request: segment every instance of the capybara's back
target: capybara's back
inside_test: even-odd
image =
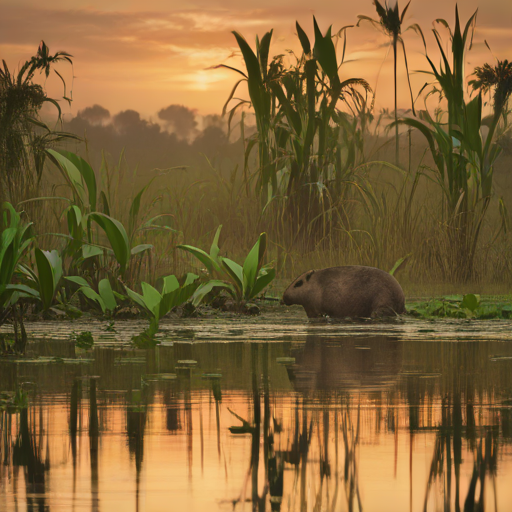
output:
[[[293,281],[283,295],[283,300],[286,305],[297,304],[303,305],[308,317],[317,317],[327,315],[334,318],[384,316],[391,316],[403,313],[405,309],[405,298],[402,288],[396,279],[388,273],[377,268],[361,266],[341,266],[306,272]]]

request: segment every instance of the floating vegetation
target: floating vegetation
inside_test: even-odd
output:
[[[431,299],[428,301],[410,304],[406,305],[407,312],[411,315],[423,318],[448,318],[471,319],[507,319],[512,317],[512,305],[510,302],[502,303],[483,303],[479,295],[470,294],[464,295],[453,295],[447,296],[437,299]]]
[[[74,330],[70,336],[70,339],[74,342],[77,347],[83,349],[87,350],[93,347],[94,343],[94,338],[91,332],[89,331],[76,332]]]
[[[169,381],[175,380],[177,379],[177,375],[173,373],[162,373],[158,374],[148,374],[143,377],[143,380],[146,382]]]

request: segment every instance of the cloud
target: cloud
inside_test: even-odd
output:
[[[244,4],[236,0],[196,0],[192,3],[163,0],[145,0],[142,11],[139,3],[127,3],[120,0],[75,0],[66,4],[59,0],[47,0],[43,3],[32,0],[4,0],[0,20],[0,51],[11,69],[28,59],[35,53],[40,40],[44,39],[52,52],[63,50],[74,55],[74,71],[61,66],[69,86],[74,73],[74,110],[99,102],[115,112],[132,106],[146,115],[171,102],[186,105],[208,113],[219,112],[236,79],[235,74],[219,69],[205,70],[221,63],[244,68],[232,30],[241,32],[254,49],[255,34],[263,35],[267,30],[274,29],[271,54],[283,53],[287,49],[300,49],[294,30],[296,19],[313,41],[312,14],[316,16],[323,33],[332,22],[334,32],[343,26],[357,23],[357,14],[376,15],[370,0],[365,4],[317,0],[312,7],[310,0],[262,0]],[[346,58],[355,61],[350,65],[355,75],[370,79],[378,73],[387,49],[378,46],[387,44],[389,40],[370,27],[348,30]],[[510,22],[512,18],[512,2],[488,0],[488,5],[482,7],[478,15],[476,36],[482,40],[486,38],[498,58],[507,58]],[[406,24],[419,21],[429,39],[430,48],[436,49],[430,29],[432,19],[444,17],[453,25],[455,1],[432,0],[427,3],[413,2],[407,14]],[[425,68],[421,44],[409,33],[405,35],[411,69]],[[467,20],[478,4],[478,0],[465,0],[461,10],[461,19]],[[62,89],[55,88],[54,98],[62,96]],[[72,9],[62,7],[71,4]]]

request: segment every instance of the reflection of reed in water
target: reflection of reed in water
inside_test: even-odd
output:
[[[466,403],[466,425],[463,421],[461,393],[456,386],[452,404],[447,396],[443,399],[442,408],[442,421],[437,433],[425,494],[424,507],[425,512],[436,486],[436,491],[444,496],[444,510],[448,512],[452,510],[459,512],[461,508],[461,482],[462,448],[463,440],[467,441],[473,454],[473,468],[467,491],[462,494],[464,512],[476,512],[485,510],[485,493],[487,477],[491,478],[495,507],[497,507],[497,499],[496,478],[499,447],[499,428],[493,425],[482,425],[477,428],[474,409],[471,403]],[[455,476],[455,488],[452,493],[452,476]]]
[[[24,467],[27,511],[46,510],[47,506],[45,497],[46,489],[46,474],[50,468],[48,429],[46,433],[46,439],[44,439],[42,426],[44,419],[42,408],[39,408],[39,418],[36,414],[35,399],[35,392],[30,406],[28,395],[23,389],[18,389],[11,409],[2,414],[2,440],[0,447],[4,456],[4,464],[11,464],[9,457],[12,453],[12,466],[17,467]],[[10,443],[13,415],[17,415],[17,434],[11,450]],[[43,448],[46,444],[45,457],[43,461]]]

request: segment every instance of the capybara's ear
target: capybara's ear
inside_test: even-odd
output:
[[[306,276],[306,281],[309,281],[311,277],[314,273],[315,271],[313,270],[309,272],[308,272]]]

